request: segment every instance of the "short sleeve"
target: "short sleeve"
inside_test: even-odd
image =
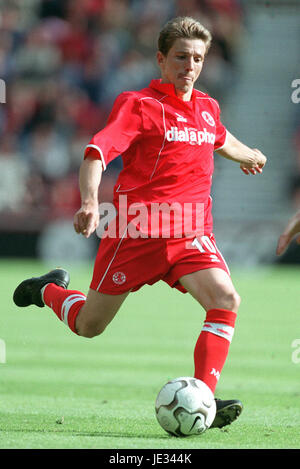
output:
[[[222,148],[225,144],[227,131],[225,126],[222,123],[220,117],[220,109],[218,105],[216,119],[215,118],[216,123],[216,134],[214,146],[214,150],[218,150]]]
[[[137,96],[130,92],[124,92],[119,95],[115,101],[107,122],[106,126],[93,137],[85,149],[84,157],[85,159],[92,149],[94,154],[98,154],[105,170],[109,162],[120,155],[128,149],[141,135],[142,121],[140,109],[140,102]]]

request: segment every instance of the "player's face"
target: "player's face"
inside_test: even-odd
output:
[[[162,83],[170,83],[174,84],[178,96],[185,100],[189,100],[191,96],[194,84],[198,78],[202,69],[206,50],[206,45],[201,39],[193,39],[177,38],[168,53],[165,57],[159,50],[157,54],[157,60],[161,70],[162,78]]]

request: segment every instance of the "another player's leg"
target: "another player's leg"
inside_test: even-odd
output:
[[[184,288],[202,305],[206,312],[206,317],[203,327],[196,344],[194,352],[195,370],[195,377],[205,382],[214,394],[217,383],[226,360],[233,335],[236,317],[240,302],[240,298],[236,291],[228,274],[220,269],[212,268],[198,271],[184,276],[179,280]],[[242,410],[242,405],[240,401],[236,400],[226,401],[216,400],[217,408],[217,415],[212,427],[221,427],[230,423],[238,417]]]
[[[13,298],[16,305],[22,307],[28,306],[32,304],[41,307],[48,306],[52,309],[59,319],[65,323],[76,334],[86,337],[93,337],[102,333],[106,327],[115,315],[128,294],[116,295],[106,295],[90,289],[87,297],[78,290],[67,290],[70,278],[68,272],[62,269],[56,269],[40,277],[36,277],[25,280],[16,288]]]

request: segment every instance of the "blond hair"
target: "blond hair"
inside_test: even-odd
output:
[[[211,33],[198,21],[191,17],[183,16],[185,17],[177,17],[167,22],[162,29],[159,35],[158,42],[158,49],[165,57],[173,45],[176,39],[180,38],[193,39],[201,39],[205,43],[206,47],[206,53],[207,53],[211,44],[212,38]]]

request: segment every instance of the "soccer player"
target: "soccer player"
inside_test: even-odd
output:
[[[289,220],[278,240],[277,246],[276,253],[278,256],[283,254],[291,242],[294,238],[295,237],[298,244],[300,244],[300,211],[297,211]]]
[[[114,189],[114,203],[120,228],[115,237],[111,229],[101,241],[95,263],[93,276],[87,297],[81,292],[68,289],[69,273],[62,269],[57,269],[39,277],[24,280],[14,291],[14,303],[22,307],[34,304],[40,307],[47,305],[78,336],[93,337],[101,334],[112,320],[129,293],[161,280],[182,292],[191,294],[205,311],[206,317],[194,350],[195,377],[205,382],[214,393],[228,353],[233,334],[240,298],[234,287],[227,265],[217,246],[213,233],[211,187],[214,164],[214,152],[238,164],[246,175],[261,173],[267,159],[259,150],[250,148],[233,136],[221,122],[218,102],[203,92],[197,90],[193,87],[200,74],[212,39],[209,31],[193,18],[179,17],[168,22],[161,30],[158,41],[157,62],[161,72],[161,79],[153,79],[149,86],[141,90],[121,93],[116,99],[106,126],[95,135],[87,146],[79,174],[79,182],[82,204],[74,218],[74,230],[88,238],[99,225],[98,189],[102,172],[115,157],[122,154],[123,168]],[[178,235],[181,222],[175,209],[170,215],[170,236],[158,225],[153,228],[152,208],[158,205],[188,208],[188,221],[202,219],[201,226]],[[242,410],[242,403],[238,400],[217,400],[217,414],[211,428],[227,425],[237,418]],[[127,205],[124,217],[124,198]],[[144,216],[135,217],[137,211]],[[151,224],[150,236],[147,230]]]

